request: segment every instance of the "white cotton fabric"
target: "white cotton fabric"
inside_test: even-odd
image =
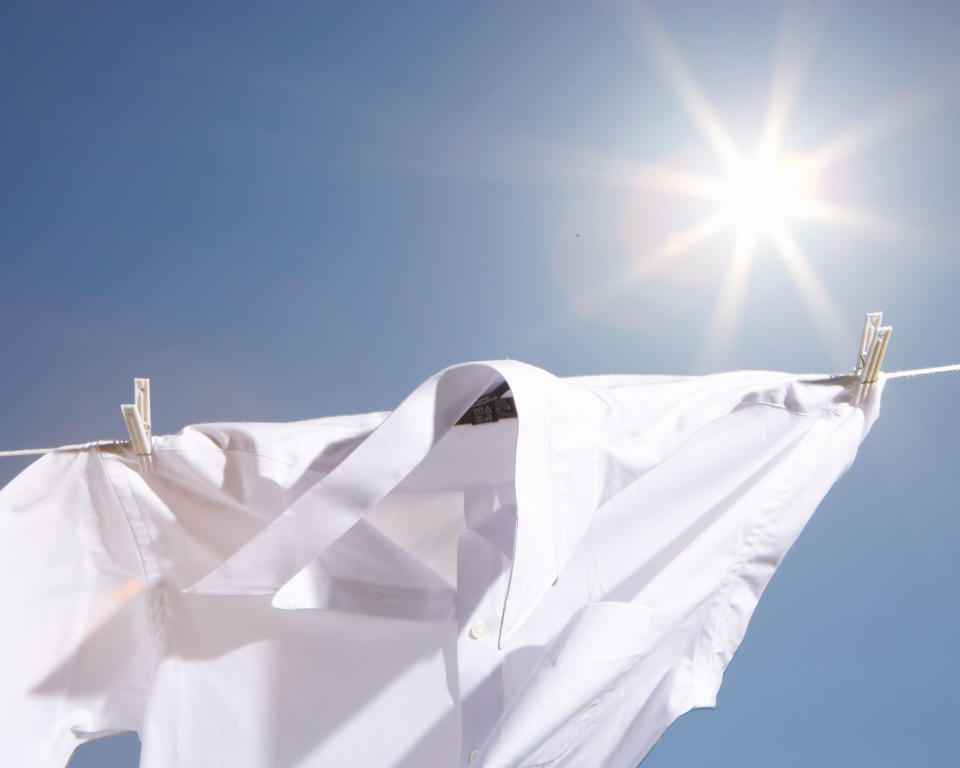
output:
[[[561,379],[516,361],[456,365],[428,379],[394,411],[283,424],[204,424],[154,439],[155,471],[142,475],[129,444],[94,445],[42,457],[0,492],[0,573],[6,630],[0,634],[0,739],[9,765],[63,768],[76,744],[114,731],[137,730],[142,738],[142,768],[448,768],[471,765],[487,768],[634,768],[680,713],[711,705],[764,587],[823,496],[850,464],[878,412],[882,379],[868,403],[855,406],[856,380],[764,372],[739,372],[700,377],[612,376]],[[520,418],[479,425],[454,425],[476,399],[504,380],[509,385]]]

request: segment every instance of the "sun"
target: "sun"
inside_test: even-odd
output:
[[[603,312],[619,298],[635,299],[635,289],[640,283],[683,276],[686,258],[696,255],[725,263],[716,282],[716,300],[706,323],[700,364],[706,367],[727,363],[729,346],[736,335],[756,259],[775,259],[787,274],[834,364],[842,365],[847,352],[843,343],[845,323],[797,234],[817,225],[846,230],[887,243],[893,238],[923,240],[931,233],[827,198],[829,193],[847,186],[829,175],[843,161],[936,111],[941,96],[923,87],[892,100],[810,147],[791,142],[788,127],[820,34],[824,10],[807,4],[785,3],[765,114],[757,124],[756,141],[744,146],[735,141],[648,4],[635,6],[639,45],[714,157],[702,161],[711,168],[701,173],[683,159],[683,167],[539,141],[533,145],[543,151],[544,173],[552,175],[561,167],[564,174],[605,186],[671,199],[695,199],[702,216],[681,227],[649,237],[660,225],[652,218],[644,221],[644,238],[625,237],[622,244],[630,258],[622,267],[599,281],[577,288],[576,304],[589,312]],[[624,218],[636,216],[634,206],[625,207]],[[690,158],[689,147],[683,147],[677,158]],[[631,223],[623,225],[623,232],[634,232]]]
[[[825,200],[821,192],[823,173],[854,152],[917,119],[929,106],[917,98],[886,106],[876,114],[848,127],[803,154],[788,154],[785,144],[788,122],[807,67],[810,61],[823,17],[787,3],[782,21],[766,116],[759,127],[757,144],[750,152],[737,145],[650,8],[643,5],[640,28],[643,49],[719,163],[719,174],[703,175],[663,166],[642,166],[633,174],[633,186],[708,201],[708,214],[684,229],[670,233],[659,248],[636,254],[632,275],[637,279],[647,279],[677,266],[679,261],[699,247],[728,232],[734,236],[705,341],[703,355],[718,363],[735,333],[754,259],[759,252],[777,257],[796,288],[828,349],[835,351],[844,323],[817,273],[794,234],[799,223],[819,223],[883,237],[912,234],[910,230],[882,217]]]
[[[724,224],[741,236],[755,237],[770,236],[787,225],[792,218],[800,214],[804,208],[803,180],[796,163],[778,159],[756,158],[735,164],[719,185],[717,200]]]

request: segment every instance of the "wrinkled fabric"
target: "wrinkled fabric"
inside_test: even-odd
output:
[[[856,405],[856,379],[740,371],[703,377],[619,376],[560,378],[514,360],[456,365],[428,379],[393,411],[297,422],[202,424],[154,440],[154,472],[141,474],[130,444],[100,444],[45,455],[0,491],[4,633],[0,634],[0,737],[11,765],[63,768],[76,744],[120,730],[140,732],[143,768],[382,768],[521,767],[634,768],[680,713],[711,705],[764,587],[830,486],[848,469],[878,412],[882,379],[868,403]],[[504,382],[509,386],[519,418],[474,425],[456,423],[477,398]]]

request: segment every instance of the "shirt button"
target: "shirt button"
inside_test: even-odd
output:
[[[476,749],[470,752],[469,759],[469,763],[474,763],[479,758],[480,754],[479,750]]]
[[[487,625],[481,621],[476,623],[469,629],[469,638],[476,640],[483,638],[487,633]]]

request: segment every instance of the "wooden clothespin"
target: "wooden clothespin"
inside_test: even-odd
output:
[[[855,374],[860,378],[860,384],[856,399],[857,405],[865,402],[869,397],[877,380],[880,369],[892,331],[892,326],[881,326],[882,320],[882,312],[867,313],[862,338],[855,368]]]
[[[122,414],[138,459],[139,466],[142,473],[152,472],[153,466],[153,459],[151,421],[150,388],[149,378],[134,378],[135,394],[135,404],[121,404]]]

